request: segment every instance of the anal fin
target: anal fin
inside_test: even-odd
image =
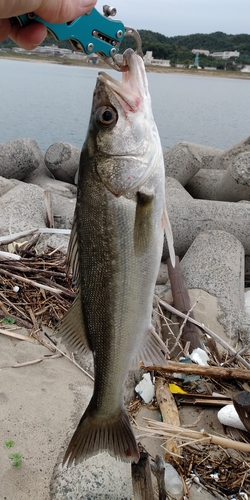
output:
[[[140,369],[140,362],[142,362],[146,365],[167,365],[167,361],[164,354],[170,354],[166,346],[154,329],[152,325],[146,334],[143,339],[143,341],[132,361],[130,368],[130,370]]]

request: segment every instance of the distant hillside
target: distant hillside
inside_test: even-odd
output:
[[[159,33],[146,30],[139,30],[142,41],[143,52],[149,51],[153,51],[154,58],[159,59],[170,59],[172,64],[180,63],[188,65],[194,63],[194,56],[191,51],[197,49],[209,50],[210,52],[219,51],[232,51],[236,50],[240,52],[240,57],[235,62],[242,64],[250,63],[250,35],[246,34],[230,35],[221,32],[217,32],[209,34],[196,34],[184,36],[167,37]],[[200,65],[214,65],[218,67],[223,66],[222,61],[214,58],[200,55]],[[42,45],[47,45],[56,44],[61,47],[71,48],[70,42],[58,42],[53,38],[46,38]],[[135,48],[134,40],[130,37],[125,37],[121,45],[121,53],[125,48],[130,47]],[[12,48],[15,44],[8,38],[0,43],[0,49],[5,47]],[[231,61],[232,66],[235,61]]]

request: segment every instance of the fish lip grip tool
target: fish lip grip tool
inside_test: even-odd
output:
[[[132,36],[136,42],[137,52],[142,55],[140,34],[135,29],[127,27],[120,21],[112,18],[116,13],[116,9],[104,4],[103,11],[103,16],[94,8],[88,13],[69,22],[58,24],[53,24],[45,21],[35,14],[24,14],[12,19],[12,23],[17,19],[23,27],[34,21],[39,22],[46,26],[48,32],[54,36],[58,41],[69,40],[73,47],[74,51],[79,52],[83,52],[89,55],[96,53],[111,67],[119,71],[126,71],[127,67],[123,66],[122,62],[118,61],[116,57],[119,51],[120,44],[125,36]]]

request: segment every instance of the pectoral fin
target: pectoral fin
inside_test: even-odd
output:
[[[83,353],[91,349],[90,347],[86,332],[82,310],[80,297],[80,293],[75,300],[73,304],[62,320],[57,330],[62,340],[62,343],[71,351],[76,351],[79,353]]]
[[[147,189],[137,192],[137,200],[135,217],[134,234],[134,246],[136,255],[143,253],[148,247],[151,241],[152,235],[153,214],[154,192],[153,190],[145,190]]]
[[[67,259],[66,270],[67,274],[72,274],[72,279],[78,282],[79,282],[79,259],[78,240],[77,227],[76,214],[75,214],[71,231],[71,234],[69,243],[68,248]]]
[[[173,240],[173,236],[170,221],[167,212],[166,207],[164,207],[163,216],[163,223],[166,236],[168,245],[171,263],[174,268],[175,266],[175,253]]]

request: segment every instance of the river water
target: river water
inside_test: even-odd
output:
[[[82,146],[87,130],[93,92],[97,75],[99,69],[92,67],[79,67],[0,59],[0,87],[1,91],[0,120],[0,142],[29,137],[37,141],[43,152],[53,143],[59,141],[69,142],[78,147]],[[148,73],[149,84],[154,114],[164,150],[183,140],[219,148],[225,149],[250,134],[250,80],[223,78],[216,78],[209,76],[202,76],[158,73]],[[117,72],[107,70],[116,78],[121,78]]]

